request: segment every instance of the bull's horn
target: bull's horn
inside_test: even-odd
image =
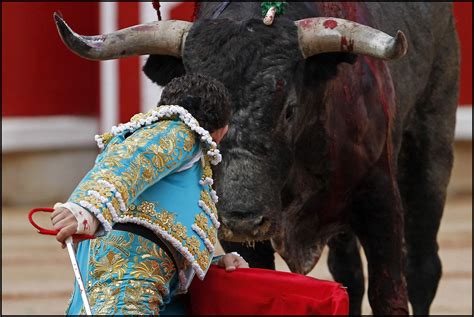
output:
[[[155,54],[166,55],[181,57],[186,37],[192,25],[191,22],[175,20],[161,21],[138,25],[107,34],[94,36],[85,36],[79,35],[73,31],[57,13],[54,13],[55,22],[62,40],[69,49],[81,57],[92,60],[104,60],[115,59],[129,56]]]
[[[305,58],[321,53],[334,52],[348,52],[367,55],[387,60],[396,59],[404,56],[407,50],[407,41],[403,32],[398,31],[395,38],[379,30],[357,23],[343,19],[335,18],[310,18],[294,21],[298,28],[298,35],[300,50]]]

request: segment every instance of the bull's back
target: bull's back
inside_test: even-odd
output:
[[[406,117],[414,107],[418,105],[423,106],[423,100],[429,98],[433,72],[437,68],[443,68],[443,72],[456,72],[459,63],[457,34],[455,28],[452,4],[448,3],[397,2],[391,3],[379,3],[371,2],[366,4],[374,22],[374,26],[389,34],[394,35],[399,30],[404,32],[408,41],[408,51],[405,57],[398,60],[388,62],[397,95],[397,102],[399,121],[408,121]],[[450,107],[447,111],[452,112],[452,105],[438,105],[442,107]],[[446,53],[447,48],[451,50],[450,54]]]

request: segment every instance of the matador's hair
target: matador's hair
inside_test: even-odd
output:
[[[159,105],[179,105],[186,109],[199,123],[202,127],[211,133],[218,129],[223,127],[229,122],[231,110],[229,93],[223,84],[215,79],[199,74],[191,74],[175,78],[168,83],[163,89]]]

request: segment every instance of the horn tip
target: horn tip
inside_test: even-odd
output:
[[[59,21],[63,21],[63,16],[61,12],[60,11],[56,11],[53,13],[53,17],[56,23],[61,22]]]
[[[400,58],[404,56],[407,52],[408,47],[408,43],[405,34],[400,30],[397,31],[397,32],[395,41],[397,49],[395,58]]]
[[[54,12],[53,16],[55,20],[56,26],[60,37],[63,42],[71,51],[80,56],[87,59],[94,59],[89,56],[89,52],[92,48],[88,44],[83,41],[81,37],[73,32],[67,24],[62,17],[61,13]]]

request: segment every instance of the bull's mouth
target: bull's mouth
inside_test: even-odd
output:
[[[219,239],[234,242],[244,242],[266,240],[270,239],[275,234],[275,226],[270,219],[261,216],[250,221],[237,220],[231,218],[221,217],[221,225],[219,229]]]

